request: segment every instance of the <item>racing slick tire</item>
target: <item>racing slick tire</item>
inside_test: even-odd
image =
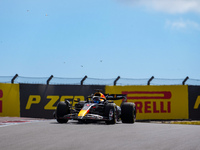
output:
[[[134,123],[136,119],[136,109],[134,103],[130,103],[126,102],[127,103],[123,103],[121,107],[121,117],[122,123]]]
[[[114,103],[108,103],[105,107],[105,116],[109,119],[105,121],[107,125],[108,124],[115,124],[117,121],[117,109]]]
[[[68,119],[64,119],[61,117],[63,117],[68,114],[69,114],[69,109],[70,111],[69,106],[69,104],[65,102],[59,102],[57,105],[56,113],[55,116],[56,114],[56,119],[58,123],[67,123],[68,121]]]

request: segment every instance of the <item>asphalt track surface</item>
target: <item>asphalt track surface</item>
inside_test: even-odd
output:
[[[74,121],[70,121],[66,124],[59,124],[54,120],[36,120],[32,121],[24,122],[19,122],[15,124],[8,124],[0,125],[0,150],[54,150],[52,149],[61,150],[63,149],[68,150],[92,150],[90,149],[100,150],[104,149],[105,150],[135,150],[133,149],[142,150],[200,150],[200,126],[196,125],[185,125],[169,124],[147,123],[141,123],[137,122],[134,124],[125,124],[119,123],[115,125],[107,125],[102,122],[100,123],[79,124]]]

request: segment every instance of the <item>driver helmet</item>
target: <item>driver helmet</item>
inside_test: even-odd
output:
[[[100,101],[100,97],[98,96],[93,96],[92,101],[94,103],[98,103],[99,105]]]
[[[94,95],[94,96],[98,96],[100,98],[100,102],[105,102],[103,101],[107,98],[104,96],[105,95],[100,92],[96,92]]]

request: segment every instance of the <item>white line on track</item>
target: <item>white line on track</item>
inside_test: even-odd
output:
[[[16,120],[14,121],[4,121],[0,122],[0,127],[4,127],[8,126],[17,125],[29,123],[38,122],[43,121],[41,120]]]

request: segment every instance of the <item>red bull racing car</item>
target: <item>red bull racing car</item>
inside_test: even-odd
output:
[[[72,104],[67,100],[64,102],[60,102],[57,104],[57,108],[55,112],[54,111],[54,116],[58,123],[67,123],[69,119],[70,120],[78,120],[78,122],[99,121],[105,121],[106,124],[114,124],[119,121],[122,121],[122,123],[134,123],[136,119],[136,108],[134,103],[126,102],[127,100],[126,95],[120,94],[105,94],[105,95],[98,91],[98,92],[87,97],[87,99],[83,101],[77,100],[78,104],[77,102],[74,107],[70,105]],[[117,106],[114,102],[116,100],[122,100],[121,107]]]

